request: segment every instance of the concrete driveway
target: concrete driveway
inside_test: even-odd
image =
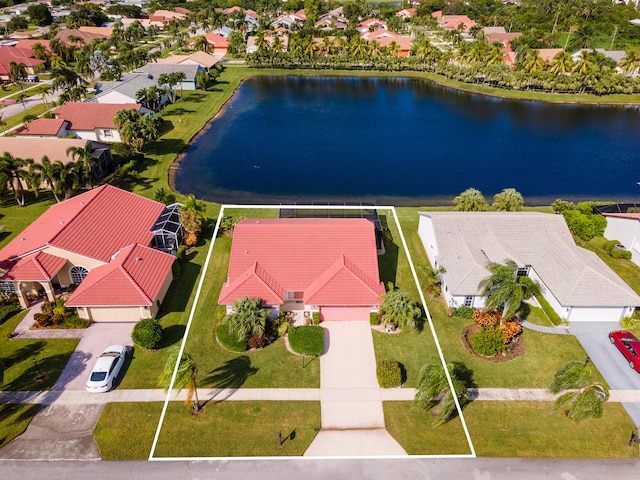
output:
[[[609,322],[579,322],[571,324],[570,329],[572,334],[576,336],[592,361],[606,380],[612,390],[640,390],[640,374],[630,368],[626,360],[615,346],[611,344],[608,338],[608,332],[621,329],[617,323]],[[636,424],[640,426],[640,403],[623,402],[623,405]]]

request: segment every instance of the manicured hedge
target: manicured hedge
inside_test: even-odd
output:
[[[391,360],[379,360],[377,363],[377,368],[376,372],[379,385],[382,388],[392,388],[399,387],[402,381],[402,377],[400,365],[396,362]]]
[[[227,323],[220,323],[216,329],[216,337],[219,343],[225,348],[232,351],[239,352],[245,352],[248,347],[248,339],[246,338],[240,341],[239,342],[237,334],[230,333]]]
[[[322,355],[324,351],[324,329],[319,326],[300,326],[298,327],[290,327],[288,333],[289,345],[294,352],[302,354],[318,356]]]
[[[151,350],[157,349],[162,337],[163,328],[157,320],[148,318],[139,321],[134,327],[131,336],[134,343],[144,349]]]
[[[378,312],[371,312],[370,315],[370,324],[375,326],[380,324],[379,316]]]
[[[5,323],[3,322],[12,316],[16,313],[22,310],[22,308],[18,305],[2,305],[4,306],[0,306],[0,324]]]
[[[473,318],[473,315],[476,309],[472,307],[468,306],[460,306],[454,310],[454,316],[462,318],[470,319]]]

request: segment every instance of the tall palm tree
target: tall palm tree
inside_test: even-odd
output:
[[[550,71],[555,75],[566,75],[572,72],[574,64],[573,60],[569,52],[563,50],[554,56],[551,63],[550,67]]]
[[[49,105],[46,96],[51,90],[51,85],[46,84],[40,86],[39,89],[43,103],[45,103],[45,105],[48,109]]]
[[[564,409],[567,416],[573,420],[579,422],[601,417],[603,413],[603,407],[609,396],[609,390],[600,383],[592,381],[592,372],[585,362],[573,360],[563,365],[555,374],[553,379],[548,388],[553,393],[557,394],[563,391],[568,391],[556,399],[553,411]]]
[[[23,180],[25,172],[24,167],[28,166],[30,162],[25,159],[14,157],[9,152],[5,152],[0,158],[0,172],[6,180],[14,194],[14,198],[19,206],[24,206],[25,204]]]
[[[537,49],[529,49],[526,53],[522,62],[523,69],[529,74],[527,75],[533,76],[541,71],[545,70],[545,64],[543,59],[541,58]]]
[[[198,371],[196,363],[188,353],[184,352],[183,353],[178,364],[179,347],[174,347],[171,351],[167,359],[164,367],[158,380],[158,386],[168,389],[171,385],[171,381],[175,371],[176,375],[174,382],[173,387],[179,391],[186,387],[188,390],[186,403],[192,403],[192,414],[200,414],[203,408],[199,401],[196,380]],[[176,363],[178,365],[176,372]]]
[[[87,141],[84,147],[77,147],[71,146],[66,149],[66,155],[71,157],[73,161],[78,162],[80,165],[84,180],[89,182],[91,188],[93,188],[93,171],[92,150],[93,150],[91,141]]]
[[[22,104],[23,107],[26,115],[27,112],[26,105],[25,106],[25,101],[28,97],[27,93],[21,92],[15,97],[18,102]]]
[[[49,187],[57,203],[61,203],[58,195],[58,188],[57,184],[60,176],[60,167],[63,164],[59,161],[52,163],[46,155],[42,157],[41,162],[38,166],[40,177],[40,181]]]
[[[420,408],[431,410],[439,406],[439,410],[434,417],[434,425],[441,425],[455,417],[458,413],[455,399],[456,397],[461,409],[469,402],[470,398],[469,392],[464,382],[460,377],[454,364],[447,364],[447,369],[453,385],[453,392],[442,365],[439,361],[436,360],[422,366],[419,373],[415,397],[415,402]]]
[[[640,55],[632,50],[627,50],[625,57],[620,60],[619,66],[622,72],[631,77],[631,76],[635,75],[640,67]]]

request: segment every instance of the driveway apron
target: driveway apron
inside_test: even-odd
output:
[[[403,449],[385,430],[384,418],[381,395],[376,376],[376,363],[370,326],[368,322],[358,321],[323,322],[325,330],[325,354],[320,358],[321,378],[320,392],[321,408],[321,430],[304,455],[309,456],[350,456],[373,455],[406,455]]]
[[[570,327],[571,331],[577,338],[587,353],[590,359],[598,369],[612,390],[640,390],[640,374],[629,367],[626,360],[615,346],[611,344],[608,338],[608,332],[621,329],[616,322],[573,322]],[[632,402],[623,402],[624,407],[634,421],[636,425],[640,425],[640,403]]]

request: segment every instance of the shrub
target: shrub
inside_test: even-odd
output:
[[[565,211],[568,210],[575,209],[575,205],[573,202],[567,201],[560,199],[556,199],[552,204],[553,211],[557,214],[561,214]]]
[[[197,243],[198,239],[196,234],[192,233],[187,233],[184,238],[184,242],[186,246],[191,247],[195,246]]]
[[[34,319],[38,326],[44,328],[49,326],[53,323],[51,317],[42,313],[37,313],[35,314],[34,315]]]
[[[141,320],[134,326],[131,337],[135,344],[147,350],[155,350],[161,341],[163,329],[158,320],[147,318]]]
[[[489,329],[481,329],[479,332],[470,337],[471,345],[475,352],[482,356],[489,357],[494,356],[496,353],[505,351],[506,347],[503,341],[503,335],[499,330]]]
[[[377,368],[376,372],[379,385],[382,388],[390,388],[399,387],[401,384],[401,370],[400,366],[397,362],[390,360],[379,360],[377,363]]]
[[[621,259],[630,260],[632,256],[632,252],[627,250],[611,250],[610,254],[613,258],[617,259]]]
[[[220,323],[216,329],[216,336],[217,340],[225,349],[236,352],[245,352],[248,347],[248,339],[246,338],[239,340],[237,335],[230,332],[227,323]]]
[[[503,343],[508,344],[512,342],[522,331],[522,327],[520,321],[516,319],[512,319],[504,322],[503,325],[498,327],[498,329],[501,333],[503,338]]]
[[[21,307],[18,305],[13,305],[10,304],[6,305],[0,306],[0,324],[4,323],[4,321],[18,312],[21,311]]]
[[[467,306],[462,306],[455,309],[453,314],[457,317],[469,319],[473,318],[474,313],[476,310],[475,308]]]
[[[640,325],[640,318],[635,317],[631,316],[629,316],[621,319],[619,323],[622,328],[626,330],[632,330],[636,328]]]
[[[252,333],[247,341],[247,345],[249,349],[258,349],[262,348],[268,344],[268,334],[262,334]]]
[[[289,343],[292,350],[297,353],[318,356],[322,355],[324,351],[324,329],[319,326],[301,326],[289,328],[288,335]]]
[[[563,321],[562,319],[555,311],[543,296],[541,294],[536,296],[536,298],[544,312],[554,325],[560,325]]]
[[[603,236],[606,225],[606,219],[602,215],[590,213],[590,206],[588,210],[584,207],[582,210],[576,209],[570,209],[562,212],[568,227],[570,229],[574,236],[586,241],[590,240],[596,236]]]
[[[374,325],[379,325],[380,321],[379,322],[379,317],[378,312],[371,312],[370,315],[370,324],[376,326]]]
[[[619,240],[608,240],[604,243],[603,248],[606,252],[611,253],[615,245],[619,244],[620,243]]]
[[[318,326],[320,322],[320,313],[317,311],[313,311],[312,314],[312,323],[314,326]]]
[[[478,309],[473,312],[472,317],[477,326],[483,329],[495,329],[499,325],[502,314],[496,310],[492,309],[484,309],[482,310]]]

